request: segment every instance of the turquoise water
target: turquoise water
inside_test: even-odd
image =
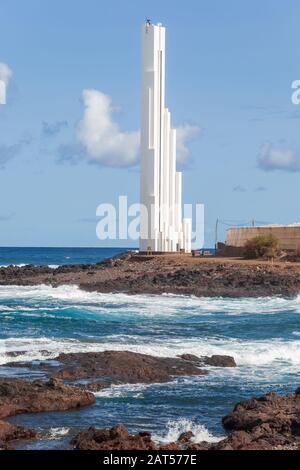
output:
[[[74,286],[63,286],[56,288],[45,286],[23,287],[0,285],[0,374],[31,377],[32,373],[17,367],[13,369],[5,368],[5,363],[11,360],[5,353],[15,351],[15,361],[42,359],[52,360],[58,353],[75,351],[128,350],[162,356],[175,356],[186,352],[198,355],[229,354],[235,357],[238,367],[234,369],[211,368],[208,377],[184,377],[167,384],[116,386],[97,394],[96,404],[90,407],[66,413],[45,413],[15,417],[11,420],[39,429],[45,437],[41,442],[24,444],[24,448],[59,448],[66,447],[72,435],[80,429],[93,425],[106,428],[122,421],[131,431],[150,430],[158,441],[173,440],[181,431],[192,429],[199,440],[212,440],[224,435],[220,420],[237,401],[272,390],[287,392],[299,387],[300,355],[300,297],[293,299],[268,298],[248,299],[197,298],[166,295],[161,296],[87,293]]]

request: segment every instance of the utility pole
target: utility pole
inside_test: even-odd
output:
[[[218,238],[218,230],[219,220],[217,217],[215,228],[215,253],[217,252]]]

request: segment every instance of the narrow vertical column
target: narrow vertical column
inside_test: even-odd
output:
[[[169,138],[169,233],[171,242],[170,245],[170,251],[176,251],[176,247],[178,242],[178,237],[175,224],[176,210],[175,211],[176,202],[175,198],[176,186],[176,130],[172,129],[171,128]]]
[[[183,227],[183,248],[186,253],[190,253],[191,251],[191,235],[192,230],[191,223],[191,219],[187,218],[184,218],[183,221],[182,225]]]
[[[158,40],[158,49],[157,54],[158,66],[157,81],[158,79],[157,94],[158,120],[158,148],[159,182],[158,180],[159,188],[159,230],[161,233],[161,251],[165,251],[164,242],[165,237],[164,236],[164,195],[165,181],[164,177],[166,161],[165,160],[165,29],[159,24],[153,27],[157,30]]]
[[[176,231],[178,234],[178,243],[177,250],[182,249],[182,221],[181,223],[182,217],[182,173],[180,172],[176,172],[175,177],[175,227]]]
[[[164,158],[163,173],[162,177],[163,181],[162,192],[162,208],[161,206],[162,214],[163,229],[164,235],[166,251],[170,251],[169,246],[169,217],[170,201],[169,197],[170,179],[170,118],[170,114],[167,109],[164,109],[164,143],[163,154]]]

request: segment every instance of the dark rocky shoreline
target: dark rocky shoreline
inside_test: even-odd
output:
[[[38,370],[43,373],[43,378],[36,380],[27,380],[8,377],[0,378],[0,449],[6,449],[13,448],[13,441],[20,439],[30,439],[39,438],[37,431],[9,423],[2,420],[19,414],[58,411],[66,411],[93,404],[96,400],[93,393],[116,384],[139,383],[156,383],[169,382],[180,376],[204,375],[208,373],[207,366],[216,367],[236,367],[234,359],[229,356],[198,357],[186,354],[177,358],[165,358],[157,357],[125,351],[103,351],[105,352],[60,354],[55,361],[44,361],[9,363],[5,364],[6,368],[22,367],[34,372]]]
[[[300,292],[300,268],[298,263],[255,261],[243,260],[228,258],[209,258],[193,257],[189,255],[168,255],[146,256],[128,252],[92,265],[66,265],[53,269],[46,266],[35,266],[29,265],[21,267],[11,266],[4,268],[0,268],[0,285],[31,285],[46,284],[55,287],[62,285],[77,285],[82,289],[90,292],[140,294],[156,294],[169,293],[182,295],[234,297],[295,296]]]
[[[86,450],[123,450],[128,449],[151,450],[182,450],[209,451],[272,450],[300,450],[300,389],[285,396],[281,396],[275,393],[271,393],[238,403],[234,408],[232,412],[223,418],[222,423],[229,436],[216,443],[202,442],[193,442],[193,432],[185,432],[175,441],[159,447],[152,439],[150,433],[142,432],[136,435],[130,435],[124,426],[119,425],[109,429],[97,429],[92,427],[80,433],[73,439],[72,443],[75,449]]]
[[[9,363],[4,367],[25,367],[34,371],[39,370],[44,373],[44,378],[36,380],[27,380],[15,378],[0,378],[0,449],[12,449],[18,440],[40,439],[39,434],[34,430],[2,420],[18,414],[51,411],[65,411],[91,405],[96,401],[93,392],[108,387],[113,384],[132,383],[149,383],[171,381],[176,377],[187,375],[201,375],[209,373],[208,367],[236,367],[234,359],[229,356],[198,357],[188,354],[175,358],[159,358],[130,352],[106,351],[97,353],[78,353],[62,354],[53,361],[43,361],[31,363]],[[293,393],[283,396],[273,393],[238,403],[231,412],[222,419],[223,427],[228,436],[217,442],[194,442],[192,432],[183,433],[176,442],[158,445],[148,432],[141,432],[136,435],[131,435],[122,424],[109,429],[97,429],[92,427],[77,434],[70,443],[71,448],[83,450],[160,450],[255,450],[300,449],[300,388]]]

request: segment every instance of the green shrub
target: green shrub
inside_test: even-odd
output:
[[[244,257],[248,259],[254,259],[263,258],[268,259],[277,257],[280,253],[280,243],[278,238],[271,234],[267,235],[259,235],[247,241],[244,247]]]

